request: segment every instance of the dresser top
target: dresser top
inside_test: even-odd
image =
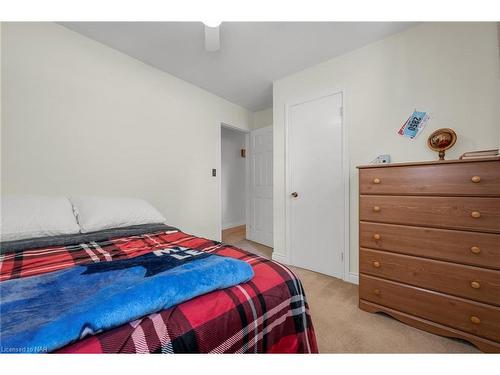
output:
[[[477,162],[500,161],[500,156],[495,156],[497,157],[479,158],[461,160],[457,159],[451,160],[441,160],[427,161],[405,162],[400,163],[378,164],[373,164],[361,165],[357,166],[358,169],[375,168],[400,167],[405,166],[426,165],[449,164],[464,163]]]

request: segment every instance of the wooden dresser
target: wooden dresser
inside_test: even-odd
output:
[[[500,158],[487,160],[463,161],[458,160],[359,166],[359,215],[360,269],[359,308],[369,312],[384,312],[405,323],[436,334],[467,340],[484,352],[500,352]]]

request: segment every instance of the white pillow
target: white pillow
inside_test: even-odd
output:
[[[71,204],[67,197],[55,197],[28,195],[15,195],[2,197],[1,206],[1,241],[11,241],[24,239],[67,234],[74,234],[79,232],[79,227],[74,216]]]
[[[87,196],[79,196],[70,198],[81,232],[86,233],[107,229],[125,227],[134,225],[158,223],[164,223],[165,219],[153,206],[144,200],[135,198],[109,197]]]

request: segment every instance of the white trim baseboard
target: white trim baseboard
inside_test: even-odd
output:
[[[359,274],[354,272],[349,272],[347,276],[343,280],[350,283],[354,284],[359,285]],[[272,255],[272,260],[287,265],[289,265],[288,258],[284,255],[273,252]]]
[[[357,273],[349,272],[348,277],[344,280],[346,281],[354,284],[359,285],[359,274]]]
[[[222,226],[222,230],[228,229],[230,228],[242,226],[246,225],[246,222],[244,221],[240,221],[242,222],[238,222],[223,224]]]
[[[287,257],[284,255],[273,252],[272,255],[272,260],[275,261],[280,262],[278,263],[288,264]]]

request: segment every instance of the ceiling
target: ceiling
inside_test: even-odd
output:
[[[220,25],[221,49],[216,52],[207,52],[204,48],[204,25],[200,22],[63,22],[59,24],[75,31],[202,88],[252,111],[258,111],[272,106],[272,82],[288,75],[406,29],[416,24],[407,22],[225,22]]]

